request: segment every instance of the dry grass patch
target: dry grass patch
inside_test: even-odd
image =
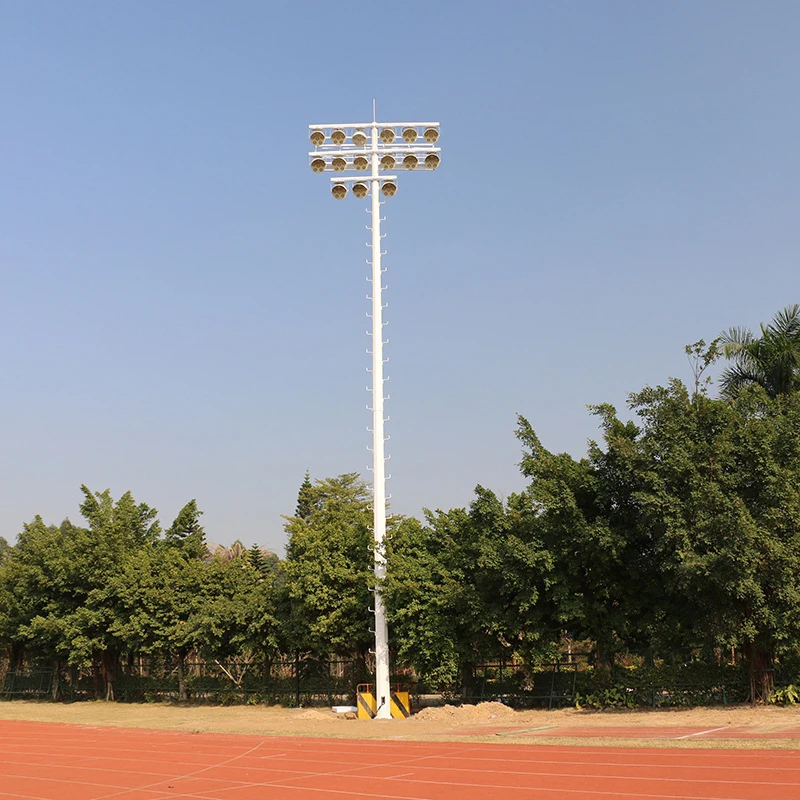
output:
[[[800,739],[709,739],[693,738],[684,740],[643,738],[614,737],[614,728],[738,728],[747,726],[764,732],[800,727],[800,710],[793,708],[737,706],[690,709],[614,711],[602,712],[567,709],[548,711],[514,711],[499,703],[485,703],[474,706],[427,708],[407,720],[349,720],[325,708],[295,709],[260,706],[194,706],[171,704],[127,704],[98,701],[67,704],[17,700],[0,702],[0,719],[74,724],[241,734],[337,737],[366,739],[455,740],[535,744],[614,746],[753,748],[800,748]],[[608,735],[588,738],[567,737],[570,728],[608,729]],[[548,728],[540,735],[515,735],[510,729]],[[551,735],[560,728],[567,736]]]

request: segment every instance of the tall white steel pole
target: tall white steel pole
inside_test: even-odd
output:
[[[372,177],[371,186],[372,268],[372,391],[373,425],[373,477],[374,569],[376,581],[374,609],[376,678],[375,693],[377,707],[376,718],[391,718],[388,631],[388,625],[382,595],[381,586],[386,574],[385,561],[386,501],[385,486],[383,352],[382,287],[378,129],[374,120],[371,131],[371,165]]]
[[[309,125],[311,142],[315,149],[309,155],[311,169],[316,173],[329,172],[340,173],[339,177],[332,177],[332,195],[340,200],[348,194],[348,184],[357,198],[364,198],[371,190],[372,342],[372,385],[374,572],[376,583],[374,602],[376,677],[375,681],[376,719],[391,718],[391,698],[389,668],[388,625],[381,590],[386,573],[385,542],[386,526],[383,345],[380,193],[389,198],[397,191],[395,175],[388,174],[398,165],[407,170],[433,171],[438,167],[440,147],[435,146],[439,136],[439,122],[399,122],[377,123],[374,112],[372,123]],[[340,174],[350,171],[364,173],[371,168],[370,176],[345,176]]]

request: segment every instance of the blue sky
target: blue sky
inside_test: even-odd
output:
[[[80,484],[133,496],[158,508],[166,525],[189,498],[197,498],[210,539],[284,548],[281,514],[291,513],[306,468],[315,478],[365,469],[368,440],[365,201],[332,201],[327,180],[307,168],[308,124],[369,119],[374,96],[379,118],[440,120],[443,166],[434,174],[401,175],[398,195],[386,204],[390,466],[393,511],[409,514],[467,504],[477,482],[505,495],[521,488],[515,414],[527,416],[548,448],[581,456],[598,429],[584,405],[609,401],[624,410],[627,393],[674,376],[691,379],[682,346],[733,325],[755,326],[799,298],[800,124],[800,5],[795,2],[412,2],[371,4],[117,0],[113,3],[0,0],[0,272],[0,362],[3,366],[0,534],[10,541],[37,512],[50,522],[79,518]]]

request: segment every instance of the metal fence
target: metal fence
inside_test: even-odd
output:
[[[418,680],[411,670],[395,670],[391,685],[409,692],[413,708],[444,703],[472,703],[495,700],[517,708],[556,708],[580,704],[600,706],[647,706],[658,707],[725,704],[747,701],[749,679],[742,664],[672,664],[659,667],[616,667],[607,685],[602,682],[588,655],[572,653],[545,663],[532,665],[510,660],[474,665],[458,684],[426,684]],[[300,655],[265,661],[187,661],[178,665],[175,661],[139,658],[119,666],[113,678],[113,699],[123,702],[175,702],[182,699],[196,703],[225,704],[267,704],[294,707],[320,705],[355,704],[356,685],[371,681],[373,665],[362,660],[321,660]],[[31,663],[4,670],[0,661],[0,696],[6,699],[22,698],[72,701],[107,697],[107,682],[99,668],[83,671],[70,670],[59,666]],[[776,686],[788,681],[776,675]]]
[[[256,663],[192,661],[178,664],[138,659],[133,663],[120,666],[112,680],[114,700],[125,702],[177,701],[182,697],[191,702],[221,704],[259,703],[300,706],[355,702],[355,687],[369,679],[369,666],[362,661],[331,661],[297,657]],[[77,671],[33,663],[6,670],[0,683],[0,696],[5,698],[52,699],[71,701],[94,699],[106,696],[109,680],[99,670]]]

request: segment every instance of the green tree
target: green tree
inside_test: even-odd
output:
[[[527,495],[512,495],[506,505],[492,492],[478,486],[469,510],[426,512],[427,526],[413,519],[403,520],[390,537],[388,570],[385,591],[398,660],[412,665],[419,676],[437,686],[460,682],[462,694],[473,695],[474,668],[479,662],[521,654],[530,658],[549,644],[540,602],[551,564],[539,541],[536,511]]]
[[[733,327],[721,335],[722,354],[733,363],[723,371],[720,383],[722,396],[729,399],[735,398],[746,386],[755,384],[762,387],[771,397],[797,390],[800,386],[800,305],[794,304],[777,313],[768,325],[761,324],[761,336],[755,336],[749,329]]]
[[[0,621],[4,636],[19,658],[23,652],[34,658],[51,660],[58,675],[63,664],[76,668],[92,668],[104,681],[107,698],[112,700],[121,644],[113,630],[114,608],[105,601],[109,584],[129,554],[156,541],[160,532],[155,511],[144,504],[137,505],[127,492],[115,504],[108,491],[94,494],[84,486],[81,510],[89,524],[88,528],[75,527],[67,520],[57,527],[45,525],[39,516],[25,526],[3,572],[4,593],[10,600]]]
[[[198,599],[208,588],[207,569],[204,562],[186,553],[180,548],[149,545],[128,553],[121,559],[119,571],[110,580],[102,592],[98,592],[93,599],[98,606],[113,609],[113,617],[108,631],[115,636],[124,651],[175,662],[179,686],[179,700],[187,699],[185,680],[185,662],[188,655],[200,645],[202,639],[192,621]]]
[[[10,552],[12,548],[4,537],[0,537],[0,565],[4,561],[6,557]]]
[[[70,541],[81,538],[82,531],[72,531],[66,521],[61,527],[47,526],[38,515],[33,521],[24,525],[17,544],[0,569],[0,638],[10,649],[12,667],[20,662],[26,652],[33,658],[55,661],[64,655],[62,625],[63,617],[76,607],[75,593],[83,583],[77,563],[69,561]],[[32,635],[32,625],[39,629],[37,637]]]
[[[658,591],[657,565],[652,558],[652,544],[649,532],[638,525],[639,503],[637,496],[640,461],[637,445],[638,428],[631,423],[619,422],[611,405],[592,406],[593,412],[600,417],[605,449],[591,441],[588,457],[577,461],[567,454],[554,454],[546,450],[525,418],[519,417],[517,435],[525,448],[520,469],[531,481],[528,491],[538,511],[537,517],[543,549],[552,561],[547,600],[550,610],[551,637],[558,638],[556,632],[560,627],[576,640],[590,639],[594,644],[596,665],[609,681],[615,655],[619,650],[643,645],[642,631],[655,601],[652,593]]]
[[[304,479],[298,492],[298,496],[296,508],[294,517],[308,521],[313,510],[314,498],[313,486],[311,480],[310,473],[306,471]]]
[[[284,563],[285,631],[288,646],[324,658],[332,654],[364,657],[372,642],[370,606],[374,605],[370,588],[374,582],[372,566],[371,535],[372,514],[369,489],[355,472],[316,481],[308,493],[310,513],[307,517],[286,517],[285,529],[288,535],[287,556]]]
[[[643,423],[640,443],[645,467],[640,472],[641,521],[652,533],[667,595],[666,607],[696,641],[717,646],[741,646],[750,669],[752,700],[767,700],[772,690],[772,662],[778,652],[800,640],[800,397],[798,392],[771,397],[760,387],[743,388],[733,403],[705,398],[694,404],[683,384],[675,380],[666,387],[648,388],[632,397],[631,404]]]
[[[279,626],[276,615],[276,573],[259,571],[252,566],[247,551],[237,559],[227,561],[216,557],[207,565],[203,590],[196,599],[190,624],[196,637],[198,651],[207,659],[229,664],[226,674],[238,686],[251,665],[258,659],[270,658],[276,653],[279,641]]]
[[[129,651],[174,661],[179,683],[179,700],[187,700],[186,660],[193,652],[217,664],[238,687],[255,660],[273,655],[277,642],[278,630],[274,609],[274,574],[264,574],[252,566],[248,555],[225,559],[217,557],[205,562],[177,548],[148,546],[127,557],[119,574],[111,581],[101,603],[113,608],[116,616],[110,630]]]
[[[278,569],[279,559],[275,553],[254,543],[247,552],[248,559],[253,568],[264,576],[269,575],[274,575]]]
[[[194,558],[204,558],[207,554],[204,528],[200,525],[199,518],[203,512],[198,510],[196,500],[192,499],[183,507],[174,521],[165,533],[165,539],[168,544],[182,550],[187,557]]]

